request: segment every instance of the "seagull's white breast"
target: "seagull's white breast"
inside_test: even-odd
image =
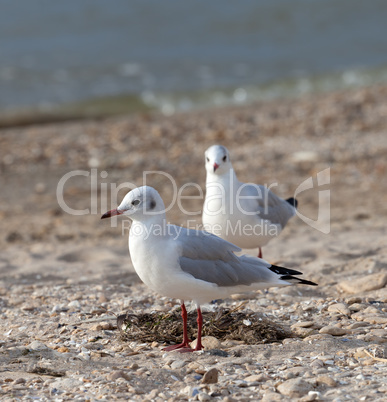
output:
[[[220,178],[214,177],[214,181],[207,183],[206,190],[206,196],[203,211],[203,220],[204,230],[208,231],[242,248],[252,248],[261,247],[274,237],[278,236],[282,229],[280,225],[261,219],[257,213],[258,209],[258,203],[256,197],[264,197],[264,194],[260,194],[261,189],[257,186],[256,191],[251,191],[252,186],[238,181],[236,177],[230,174]]]

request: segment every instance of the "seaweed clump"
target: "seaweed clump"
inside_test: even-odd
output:
[[[264,343],[272,343],[279,342],[291,336],[289,332],[281,327],[277,324],[262,317],[259,314],[249,311],[244,312],[227,309],[221,309],[216,312],[203,312],[203,336],[211,336],[215,337],[221,341],[230,340],[242,341],[246,344],[250,345]],[[156,341],[160,343],[180,343],[183,331],[183,325],[181,316],[178,310],[167,313],[161,313],[157,312],[140,314],[127,313],[117,317],[117,326],[120,331],[122,340],[127,341],[134,341],[151,342]],[[191,339],[195,339],[197,327],[196,318],[196,312],[192,312],[188,314],[188,334]]]

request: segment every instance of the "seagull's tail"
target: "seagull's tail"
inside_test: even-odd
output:
[[[306,280],[293,276],[294,275],[302,275],[302,272],[286,268],[273,265],[272,264],[269,268],[271,271],[281,276],[278,278],[285,281],[291,281],[291,282],[295,281],[298,284],[302,284],[314,286],[319,286],[316,283]]]
[[[287,199],[286,198],[286,202],[287,202],[291,205],[296,209],[298,208],[298,203],[297,199],[296,199],[292,197],[291,197]]]

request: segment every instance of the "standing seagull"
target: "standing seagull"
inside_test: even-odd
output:
[[[249,249],[259,247],[258,257],[262,258],[262,247],[281,232],[291,217],[295,215],[297,206],[297,200],[290,198],[285,200],[277,196],[265,186],[240,182],[237,178],[231,162],[228,150],[224,146],[214,145],[206,150],[205,155],[206,160],[205,165],[207,173],[206,182],[206,194],[202,217],[205,230],[215,234],[243,248]]]
[[[134,268],[142,281],[155,292],[168,297],[180,299],[183,319],[183,342],[163,349],[168,351],[178,349],[182,351],[191,351],[187,331],[187,312],[183,300],[192,300],[196,303],[198,330],[196,351],[201,350],[202,315],[200,305],[215,299],[224,298],[233,294],[276,286],[287,286],[292,282],[310,285],[317,284],[292,276],[301,274],[301,272],[272,265],[264,260],[245,255],[238,257],[233,253],[240,251],[240,248],[216,236],[206,232],[188,229],[166,223],[165,206],[158,192],[153,187],[143,186],[130,191],[124,198],[118,208],[105,213],[100,219],[108,218],[117,215],[127,215],[133,220],[129,236],[129,249]]]

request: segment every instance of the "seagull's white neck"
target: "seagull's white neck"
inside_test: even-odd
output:
[[[212,187],[221,185],[226,191],[230,191],[238,187],[239,182],[233,168],[232,168],[221,174],[214,173],[210,171],[207,172],[206,180],[206,184],[207,192]]]
[[[155,237],[162,237],[166,234],[167,228],[166,217],[164,213],[159,215],[149,216],[145,219],[139,220],[133,220],[130,231],[129,238],[134,237],[138,239],[145,240]]]

